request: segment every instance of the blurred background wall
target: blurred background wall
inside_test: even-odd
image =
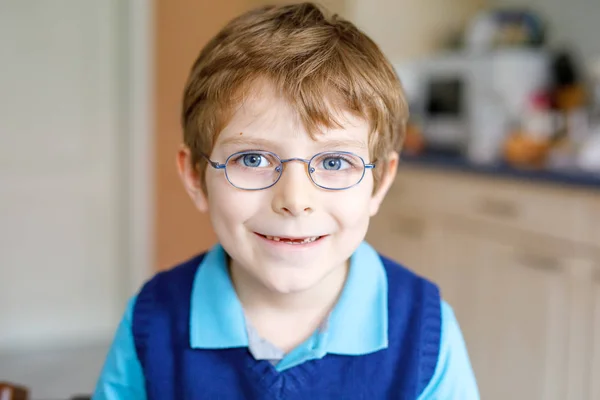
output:
[[[593,0],[575,0],[568,2],[556,0],[491,0],[489,5],[501,7],[524,7],[539,12],[549,25],[550,29],[549,42],[553,44],[568,47],[590,61],[600,53],[600,42],[595,39],[598,34],[597,26],[598,8],[598,2]]]
[[[346,0],[345,5],[345,16],[354,22],[375,40],[390,59],[396,62],[407,60],[432,54],[444,43],[450,33],[459,31],[476,12],[483,8],[486,4],[485,0],[463,0],[450,2],[442,0],[407,0],[403,1],[383,0]]]
[[[123,218],[127,169],[126,162],[128,145],[121,112],[125,94],[120,41],[125,35],[118,16],[123,10],[117,2],[4,2],[0,4],[0,56],[3,64],[0,81],[0,348],[25,347],[104,336],[114,329],[114,323],[124,302],[124,291],[128,277],[122,266],[126,225]]]

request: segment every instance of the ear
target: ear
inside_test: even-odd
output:
[[[374,216],[378,211],[381,203],[395,179],[399,160],[399,155],[395,152],[391,152],[388,156],[386,161],[377,164],[376,168],[380,168],[384,169],[382,176],[376,191],[373,194],[370,203],[370,217]]]
[[[192,158],[190,150],[186,146],[182,146],[177,154],[176,161],[179,175],[188,194],[199,211],[204,212],[208,211],[208,202],[207,197],[202,189],[200,176],[197,170],[192,163]]]

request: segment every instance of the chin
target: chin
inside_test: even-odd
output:
[[[297,271],[300,273],[293,273],[289,271],[281,271],[269,276],[262,277],[263,284],[271,291],[282,294],[290,294],[302,292],[311,289],[320,283],[323,279],[324,275],[307,274],[306,270],[302,271]]]

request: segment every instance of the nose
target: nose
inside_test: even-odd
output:
[[[314,210],[314,200],[313,196],[315,188],[308,173],[307,164],[303,162],[288,162],[283,165],[284,169],[280,179],[277,184],[273,186],[275,192],[272,202],[272,209],[277,213],[284,216],[295,216],[310,215]]]

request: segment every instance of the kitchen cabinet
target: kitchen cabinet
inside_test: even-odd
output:
[[[486,270],[481,267],[481,261],[487,252],[488,243],[484,238],[473,235],[468,230],[458,229],[442,221],[439,225],[432,242],[435,246],[436,251],[430,252],[433,262],[431,280],[439,285],[442,297],[452,306],[463,331],[466,335],[465,339],[474,352],[482,345],[480,332],[483,327],[480,323],[479,317],[486,312],[484,302],[472,300],[485,297],[484,288]],[[419,265],[414,267],[419,274],[423,267]]]
[[[569,321],[570,305],[569,260],[542,248],[518,241],[504,243],[492,236],[487,236],[486,231],[452,223],[444,225],[443,238],[437,280],[444,298],[454,309],[464,335],[481,392],[481,397],[489,400],[514,399],[564,399],[567,392],[567,376],[566,365],[568,350]]]
[[[438,284],[443,297],[453,308],[462,330],[483,400],[536,399],[544,400],[581,399],[600,400],[600,193],[511,181],[492,180],[465,174],[407,168],[400,173],[378,215],[373,218],[367,239],[378,250]]]
[[[482,327],[478,340],[483,342],[474,354],[473,366],[479,375],[482,399],[566,399],[567,377],[566,363],[568,351],[569,323],[571,310],[569,289],[568,260],[528,248],[518,243],[508,245],[492,245],[488,247],[485,281],[481,283],[483,295],[476,299],[486,305],[486,312],[475,316]]]
[[[367,242],[375,242],[377,250],[382,254],[391,258],[403,265],[415,270],[414,266],[419,266],[418,273],[432,280],[436,275],[432,269],[434,264],[430,258],[430,254],[427,250],[434,234],[435,224],[412,209],[405,209],[398,213],[393,207],[386,206],[381,211],[382,218],[373,219],[370,225],[367,237]]]
[[[592,283],[593,287],[593,292],[592,323],[592,331],[591,358],[589,372],[587,375],[589,387],[589,399],[600,399],[600,274],[597,270]],[[597,266],[600,271],[600,259],[599,257]]]

